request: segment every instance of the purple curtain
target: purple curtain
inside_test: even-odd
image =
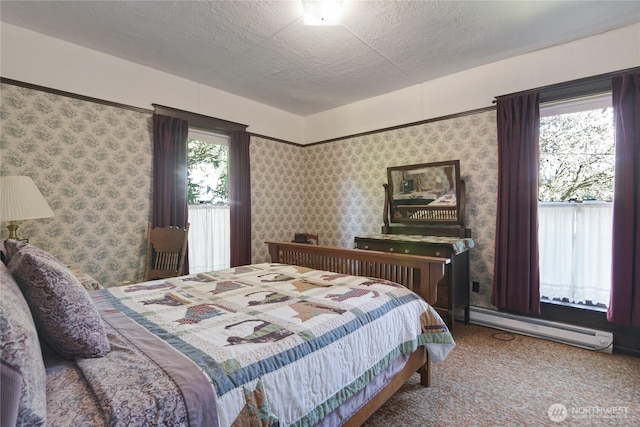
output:
[[[540,314],[540,308],[537,220],[538,189],[539,129],[539,92],[529,92],[498,98],[497,103],[498,165],[498,191],[494,270],[492,304],[500,309],[528,314]]]
[[[188,122],[182,119],[155,114],[153,114],[154,145],[153,152],[154,179],[153,184],[152,227],[180,226],[184,227],[188,221],[187,190]],[[183,274],[189,274],[188,253],[184,261]]]
[[[616,149],[615,166],[613,216],[612,278],[610,302],[607,314],[608,321],[627,326],[640,327],[640,71],[612,78],[612,96],[616,134],[615,145]]]
[[[230,267],[251,264],[251,194],[250,171],[250,134],[245,131],[233,131],[230,135],[228,159],[230,218]]]

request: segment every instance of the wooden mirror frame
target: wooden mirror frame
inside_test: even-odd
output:
[[[384,222],[387,227],[389,222],[420,225],[459,225],[464,226],[464,213],[465,200],[464,182],[460,177],[460,164],[459,160],[446,161],[408,165],[387,168],[388,183],[384,184],[385,190],[385,199]],[[451,197],[455,194],[455,204],[450,204]]]

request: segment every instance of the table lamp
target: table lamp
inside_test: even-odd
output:
[[[17,221],[31,219],[54,217],[54,214],[41,193],[31,178],[26,176],[0,176],[0,221],[9,221],[9,239],[13,239],[18,240],[17,233]]]

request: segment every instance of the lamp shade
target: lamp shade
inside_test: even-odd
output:
[[[26,176],[0,176],[0,221],[12,221],[41,218],[53,217],[54,213],[31,178]]]

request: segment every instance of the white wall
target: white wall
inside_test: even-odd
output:
[[[0,72],[3,77],[82,95],[138,107],[150,109],[154,103],[249,125],[248,131],[294,142],[303,141],[303,117],[299,116],[207,86],[73,44],[8,24],[2,23],[0,27]]]
[[[155,103],[246,124],[251,132],[298,143],[310,143],[424,120],[490,106],[495,96],[633,67],[640,66],[640,23],[584,39],[493,63],[306,117],[299,116],[181,78],[11,25],[2,23],[1,28],[0,72],[3,77],[148,109]]]
[[[305,122],[305,142],[309,143],[439,117],[491,106],[493,97],[510,93],[624,69],[640,66],[640,23],[588,38],[500,61],[430,81],[401,90],[306,117]]]

